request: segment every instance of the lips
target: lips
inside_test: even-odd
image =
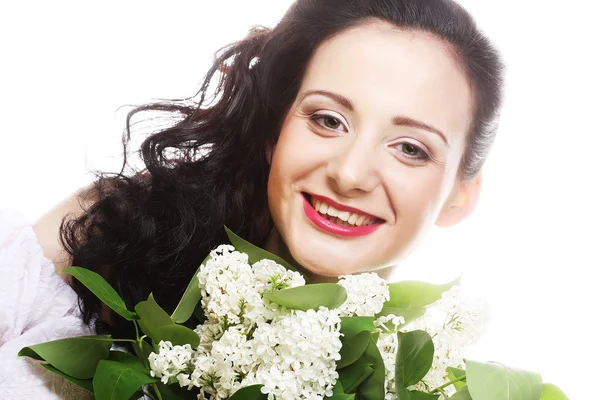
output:
[[[303,193],[303,202],[305,214],[316,226],[330,233],[347,237],[352,237],[368,235],[378,229],[384,222],[381,218],[365,213],[360,210],[337,203],[332,200],[325,197]]]

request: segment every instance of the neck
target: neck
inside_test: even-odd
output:
[[[265,250],[282,258],[292,264],[300,272],[305,276],[310,283],[337,283],[339,277],[335,276],[325,276],[316,274],[300,265],[292,256],[287,246],[276,228],[273,228],[268,238],[264,248]],[[390,266],[382,268],[370,272],[375,272],[383,279],[388,280],[393,270],[393,266]]]

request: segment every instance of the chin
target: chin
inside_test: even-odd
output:
[[[346,257],[334,257],[331,253],[321,254],[317,251],[314,251],[309,254],[305,254],[304,252],[296,252],[292,250],[291,254],[295,261],[307,272],[311,275],[315,275],[330,278],[336,278],[343,275],[356,273],[365,271],[364,264],[358,264],[356,259],[349,259]]]

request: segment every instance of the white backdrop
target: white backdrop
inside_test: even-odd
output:
[[[485,295],[494,308],[488,332],[468,355],[479,360],[493,360],[542,373],[544,379],[560,386],[573,399],[590,398],[598,355],[596,320],[598,313],[597,282],[600,208],[598,154],[600,150],[600,129],[597,120],[600,90],[599,31],[592,2],[586,0],[556,1],[499,1],[461,0],[500,48],[508,66],[506,96],[497,142],[485,170],[483,195],[475,213],[459,227],[433,231],[426,243],[398,268],[397,279],[414,278],[444,282],[462,272],[465,290]],[[193,1],[167,3],[108,1],[98,3],[25,1],[0,4],[0,208],[17,208],[34,219],[61,199],[91,180],[90,169],[118,170],[123,111],[116,112],[119,106],[146,102],[156,98],[186,97],[195,93],[216,48],[242,37],[252,24],[274,25],[290,4],[290,0]]]

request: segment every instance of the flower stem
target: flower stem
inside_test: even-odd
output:
[[[158,398],[158,400],[162,400],[162,397],[159,390],[158,389],[157,385],[154,383],[153,382],[151,386],[153,387],[153,388]]]
[[[430,394],[435,394],[435,392],[439,392],[437,391],[444,393],[443,390],[444,388],[453,384],[457,382],[466,380],[466,376],[461,376],[463,377],[456,378],[447,382],[444,384],[436,388],[429,392],[427,393]]]
[[[140,353],[143,362],[146,368],[150,369],[148,361],[144,355],[143,346],[143,341],[146,336],[146,335],[140,337],[139,332],[139,330],[137,322],[135,320],[133,321],[136,333],[136,339],[135,343],[137,343]],[[156,384],[152,382],[151,386],[153,389],[158,399],[158,400],[162,400],[162,397],[158,388]],[[156,398],[152,396],[150,397],[155,400],[156,400]]]

